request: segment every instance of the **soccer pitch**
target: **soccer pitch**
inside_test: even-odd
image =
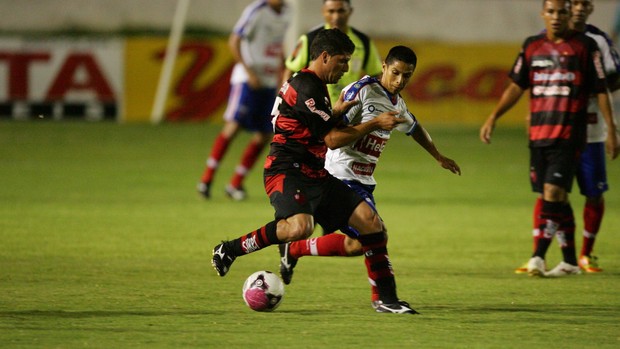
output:
[[[611,190],[606,194],[606,213],[595,249],[604,273],[543,280],[513,273],[513,269],[527,260],[531,249],[531,215],[535,197],[529,188],[525,129],[506,127],[500,123],[490,147],[479,142],[477,127],[426,125],[442,153],[458,161],[463,173],[460,177],[440,168],[414,141],[400,134],[393,135],[378,166],[376,201],[390,233],[389,252],[396,274],[399,296],[410,303],[421,315],[375,314],[370,306],[369,291],[363,259],[303,257],[281,305],[274,313],[253,313],[243,302],[240,291],[246,277],[256,270],[278,271],[279,257],[275,246],[236,260],[226,278],[219,278],[210,265],[211,249],[221,240],[240,236],[270,221],[274,214],[262,187],[262,159],[247,180],[248,201],[232,203],[222,192],[248,137],[244,134],[234,143],[217,176],[210,202],[200,198],[194,188],[219,125],[189,124],[155,126],[45,121],[41,122],[0,122],[0,348],[267,348],[620,348],[620,160],[608,163]],[[576,192],[571,196],[577,224],[577,249],[581,248],[582,197]],[[547,257],[551,267],[560,261],[559,246],[554,242]]]

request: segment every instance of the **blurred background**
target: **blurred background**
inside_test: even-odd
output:
[[[220,122],[228,94],[228,79],[234,62],[227,46],[227,37],[249,0],[52,0],[2,0],[0,4],[3,19],[0,23],[0,119],[25,120],[50,119],[54,120],[81,119],[93,121],[109,120],[119,122],[152,122],[154,102],[174,19],[179,5],[186,1],[188,5],[181,25],[182,38],[164,99],[162,121]],[[501,93],[509,70],[524,39],[543,29],[540,0],[351,0],[354,11],[349,24],[370,35],[383,55],[395,44],[409,45],[418,53],[419,63],[412,82],[403,93],[413,112],[426,122],[479,124],[488,115]],[[287,0],[295,14],[286,42],[287,54],[291,51],[299,35],[324,21],[320,12],[322,0]],[[596,0],[594,13],[590,18],[591,23],[612,34],[618,1]],[[521,123],[526,112],[525,99],[503,119],[513,123]]]

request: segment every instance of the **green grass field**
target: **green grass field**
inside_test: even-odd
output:
[[[225,279],[217,276],[210,265],[211,248],[221,240],[240,236],[270,221],[274,214],[262,187],[262,170],[256,168],[248,179],[249,200],[231,203],[222,191],[248,136],[237,141],[223,164],[210,201],[201,200],[194,189],[218,125],[201,124],[163,125],[120,125],[105,123],[1,122],[0,133],[0,348],[487,348],[620,348],[620,160],[608,163],[611,191],[607,193],[607,211],[596,250],[605,273],[558,279],[539,279],[513,274],[513,269],[528,259],[531,247],[531,213],[535,196],[529,190],[524,130],[499,126],[491,147],[478,142],[476,127],[427,126],[442,151],[459,162],[464,175],[457,177],[442,169],[410,139],[396,134],[388,145],[378,169],[376,200],[390,232],[390,256],[396,272],[399,296],[408,301],[423,315],[401,316],[374,313],[369,304],[369,289],[362,258],[302,258],[280,308],[272,314],[249,311],[241,297],[242,283],[250,273],[263,269],[278,271],[278,252],[274,247],[238,259]],[[582,198],[577,194],[572,196],[580,233]],[[555,241],[547,257],[552,267],[561,259]]]

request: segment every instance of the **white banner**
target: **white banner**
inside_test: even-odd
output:
[[[122,112],[124,61],[124,41],[119,39],[108,39],[102,40],[90,38],[86,40],[58,39],[51,40],[11,39],[1,38],[0,43],[0,118],[27,119],[32,117],[61,119],[76,118],[92,120],[111,119],[115,120]]]

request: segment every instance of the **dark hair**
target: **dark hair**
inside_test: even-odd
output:
[[[565,0],[564,2],[566,3],[567,2],[569,3],[569,7],[572,7],[572,1],[570,0]],[[542,3],[543,9],[545,4],[545,3],[550,0],[543,0]]]
[[[395,46],[391,48],[384,62],[388,65],[392,64],[395,60],[401,61],[407,64],[411,64],[415,66],[417,65],[417,56],[413,50],[406,46],[398,45],[400,46]]]
[[[349,4],[351,4],[350,0],[323,0],[323,4],[324,3],[328,1],[344,1],[348,3]]]
[[[331,56],[343,54],[352,54],[355,48],[355,46],[346,34],[338,29],[334,28],[332,29],[327,29],[319,31],[312,42],[310,49],[310,60],[314,60],[320,56],[322,52],[326,51]]]

